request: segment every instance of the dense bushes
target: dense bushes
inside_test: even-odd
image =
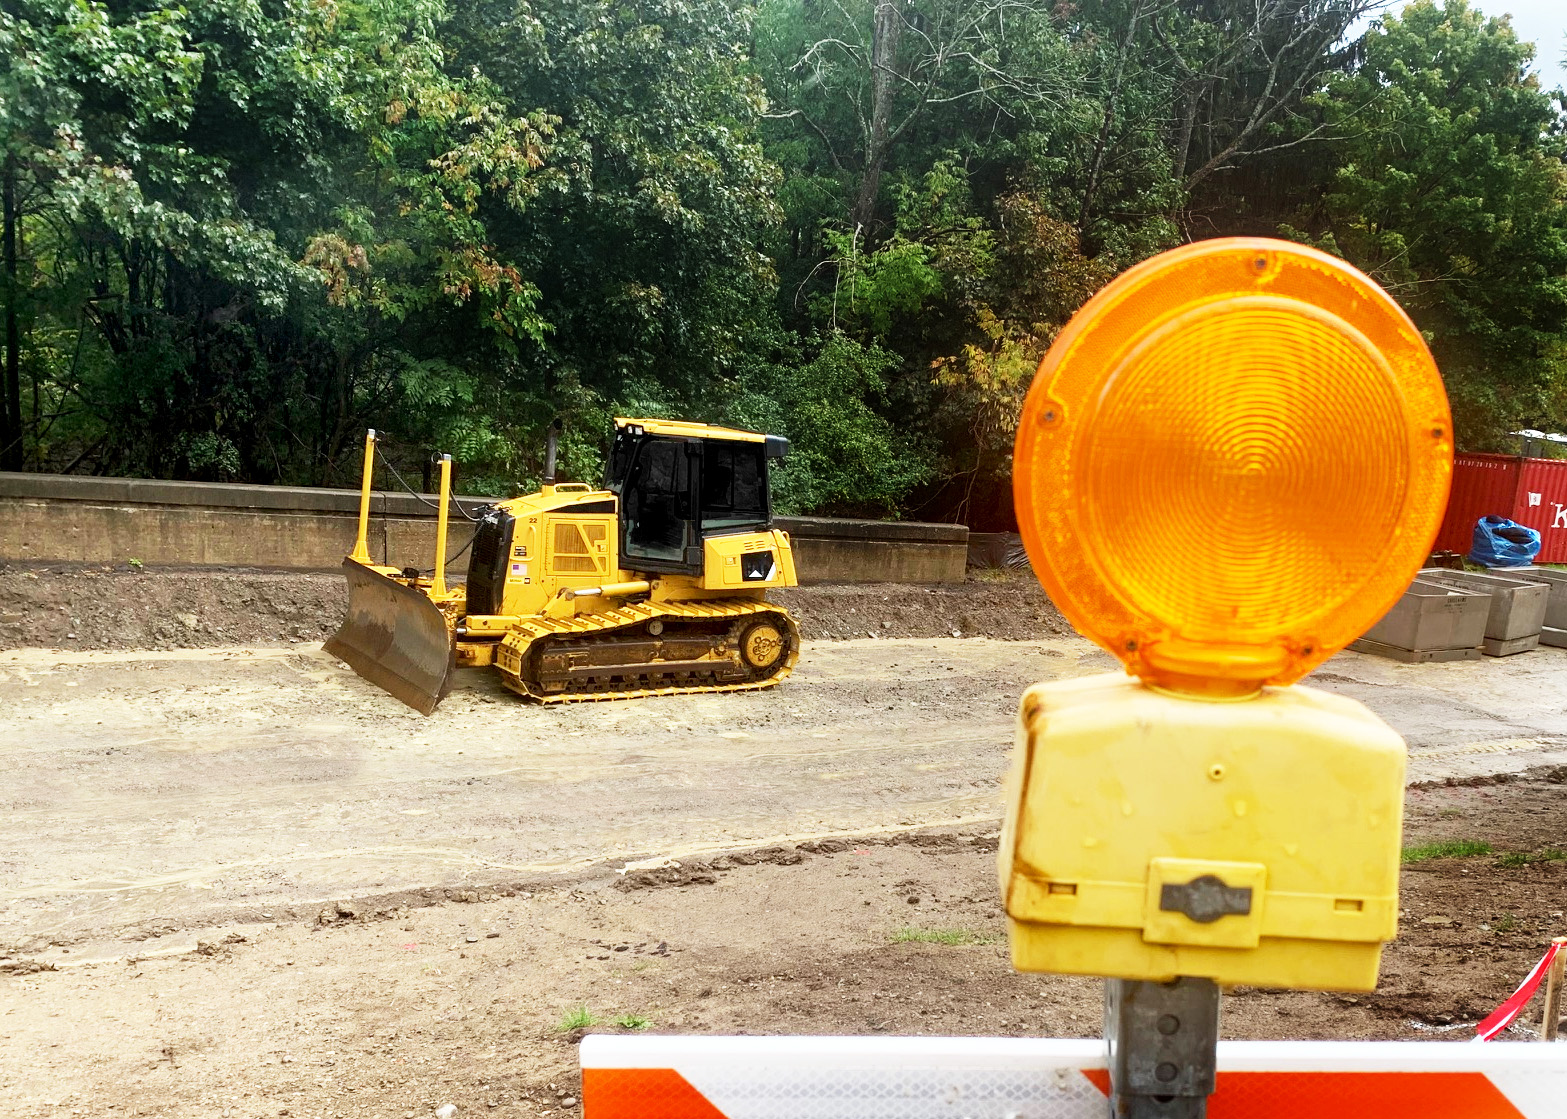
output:
[[[856,0],[850,3],[611,0],[197,1],[188,5],[19,0],[0,13],[5,358],[0,396],[0,467],[321,484],[352,480],[362,427],[385,429],[403,466],[417,472],[436,448],[457,456],[465,488],[505,494],[538,478],[544,427],[565,419],[564,470],[593,477],[610,416],[643,410],[762,427],[790,436],[796,451],[777,477],[779,505],[787,510],[954,517],[991,527],[1004,518],[1012,426],[1035,363],[1073,310],[1119,269],[1184,239],[1234,232],[1295,236],[1344,254],[1389,286],[1428,334],[1449,381],[1462,444],[1489,449],[1518,426],[1560,427],[1567,320],[1562,104],[1529,74],[1530,47],[1459,0],[1421,1],[1352,40],[1370,0]]]

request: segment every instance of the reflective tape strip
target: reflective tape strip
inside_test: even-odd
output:
[[[581,1045],[584,1119],[1103,1119],[1109,1084],[1102,1040],[953,1038],[675,1037],[607,1035],[586,1037]],[[1217,1089],[1209,1104],[1209,1119],[1558,1119],[1567,1111],[1567,1046],[1509,1043],[1476,1046],[1423,1042],[1220,1042]]]

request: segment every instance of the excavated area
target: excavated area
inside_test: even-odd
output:
[[[265,571],[0,564],[0,649],[157,650],[322,641],[337,628],[347,598],[341,574]],[[796,614],[806,640],[881,637],[982,636],[1010,640],[1059,636],[1073,632],[1031,575],[998,575],[957,585],[920,586],[881,584],[801,587],[770,596]]]
[[[521,704],[486,674],[471,671],[428,720],[391,701],[319,651],[344,599],[339,575],[10,567],[0,575],[0,947],[0,1116],[141,1116],[425,1119],[450,1102],[461,1116],[579,1115],[575,1044],[588,1031],[1095,1036],[1101,1020],[1093,980],[1013,973],[994,878],[1001,783],[1018,695],[1028,683],[1114,669],[1113,660],[1072,633],[1031,579],[1012,576],[949,587],[811,587],[778,596],[801,618],[807,644],[799,670],[780,688],[745,696],[680,697],[545,709]],[[1508,660],[1409,667],[1349,653],[1332,660],[1310,682],[1368,702],[1412,747],[1400,929],[1374,994],[1236,991],[1226,998],[1222,1034],[1235,1038],[1383,1038],[1462,1042],[1567,927],[1567,651],[1545,650]],[[1514,1039],[1539,1026],[1532,1008]]]
[[[450,1102],[461,1116],[580,1115],[575,1045],[585,1033],[610,1031],[1090,1037],[1100,1026],[1099,985],[1090,979],[1013,973],[994,881],[995,835],[984,831],[940,831],[819,841],[711,856],[624,874],[605,866],[567,882],[499,882],[475,889],[426,890],[283,909],[207,930],[194,946],[149,940],[116,958],[73,966],[71,952],[13,964],[0,979],[0,1114],[37,1116],[426,1117]],[[1562,925],[1567,866],[1554,847],[1567,804],[1567,775],[1557,770],[1490,785],[1411,791],[1410,842],[1483,837],[1502,855],[1421,860],[1404,872],[1400,938],[1386,951],[1381,984],[1373,995],[1236,989],[1225,998],[1221,1033],[1232,1038],[1469,1040],[1474,1021],[1504,999]],[[1534,1015],[1510,1037],[1527,1040],[1539,1022]]]

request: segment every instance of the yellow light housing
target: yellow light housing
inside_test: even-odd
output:
[[[1427,556],[1445,511],[1452,461],[1451,419],[1439,372],[1416,327],[1379,285],[1341,260],[1300,245],[1267,239],[1233,238],[1199,242],[1160,255],[1123,273],[1079,310],[1041,362],[1026,402],[1015,446],[1014,488],[1021,533],[1035,571],[1067,619],[1150,684],[1188,692],[1244,694],[1264,683],[1290,684],[1363,633],[1394,604]]]

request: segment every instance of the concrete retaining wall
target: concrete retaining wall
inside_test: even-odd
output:
[[[49,475],[0,472],[0,561],[121,564],[133,558],[149,565],[201,565],[322,570],[336,568],[353,543],[358,511],[357,491]],[[792,535],[801,582],[961,582],[964,576],[968,529],[957,525],[779,517],[777,525]],[[372,505],[370,549],[375,561],[402,566],[428,566],[434,553],[435,510],[407,494],[376,493]],[[456,554],[467,542],[472,529],[455,515],[450,526],[449,554]],[[455,574],[466,568],[466,556],[450,564]]]
[[[962,582],[965,578],[968,529],[961,525],[820,518],[777,518],[775,525],[790,534],[801,583],[859,583],[886,582],[920,584]]]

